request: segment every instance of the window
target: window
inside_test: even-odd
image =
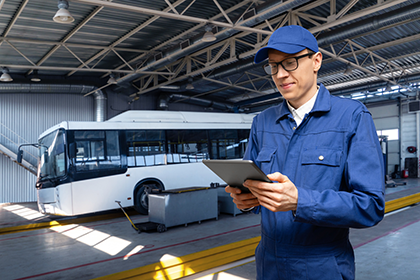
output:
[[[64,130],[58,130],[48,135],[39,141],[40,147],[39,153],[40,157],[40,172],[39,177],[51,179],[60,177],[66,175],[65,145],[64,147]]]
[[[120,153],[118,131],[75,131],[74,134],[76,146],[77,148],[75,161],[76,163],[76,169],[79,171],[83,171],[105,169],[113,169],[122,167]]]
[[[128,166],[133,167],[152,166],[156,165],[188,163],[200,162],[204,159],[225,159],[242,158],[244,154],[248,140],[250,130],[224,129],[213,130],[197,129],[192,130],[134,130],[126,132],[127,150],[127,160]]]
[[[206,130],[167,130],[168,143],[167,164],[183,163],[200,162],[204,159],[209,159],[208,146],[208,139]]]
[[[128,166],[150,166],[157,165],[166,164],[165,155],[165,135],[164,131],[160,130],[140,130],[136,131],[126,131],[127,148],[128,146],[127,156]]]
[[[385,136],[389,137],[387,139],[388,141],[393,140],[399,140],[399,130],[397,129],[390,129],[386,130],[377,130],[378,137],[379,136]]]
[[[209,130],[209,136],[211,141],[212,155],[212,159],[227,159],[242,158],[245,152],[248,140],[249,134],[249,130],[233,130],[227,129],[225,130]]]

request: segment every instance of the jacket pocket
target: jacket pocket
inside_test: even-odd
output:
[[[271,173],[274,160],[277,148],[273,147],[263,147],[260,151],[256,159],[256,160],[257,165],[259,165],[262,171],[267,174]]]
[[[338,190],[340,183],[343,170],[341,166],[342,152],[341,150],[322,149],[316,149],[312,150],[303,151],[301,158],[301,168],[300,173],[301,175],[299,183],[300,186],[320,191],[333,188]]]
[[[302,165],[310,165],[314,164],[318,165],[335,166],[339,166],[340,164],[341,159],[342,151],[338,150],[322,149],[316,149],[314,150],[307,150],[303,152],[302,159]]]

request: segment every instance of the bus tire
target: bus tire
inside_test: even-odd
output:
[[[154,186],[153,188],[159,189],[161,190],[163,189],[162,185],[158,182],[154,181],[145,181],[147,182],[142,182],[137,185],[135,189],[134,202],[134,207],[137,212],[143,215],[148,215],[148,194],[146,190],[146,186]]]

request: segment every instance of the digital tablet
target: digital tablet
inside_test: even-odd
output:
[[[249,160],[203,160],[203,163],[224,181],[230,186],[240,188],[244,192],[249,192],[249,189],[243,186],[243,183],[248,179],[257,180],[267,182],[273,182],[267,178],[266,174],[260,170],[260,169],[253,161]]]

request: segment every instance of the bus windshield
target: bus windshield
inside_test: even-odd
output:
[[[38,176],[39,180],[54,179],[64,176],[66,174],[66,170],[64,136],[64,130],[57,130],[47,135],[39,140],[39,159]]]

